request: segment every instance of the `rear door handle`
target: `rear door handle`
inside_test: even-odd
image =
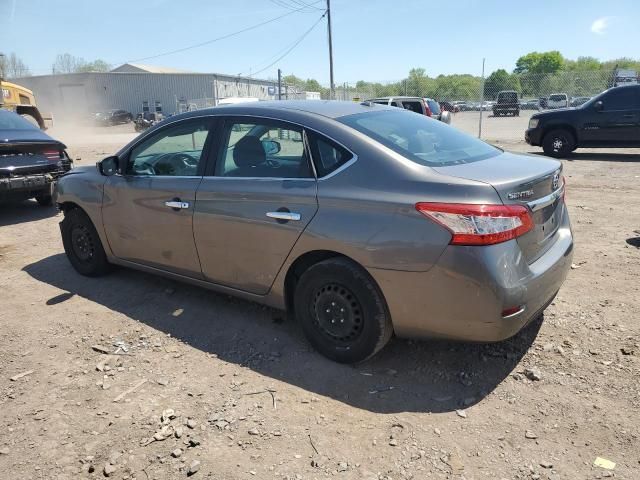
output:
[[[174,200],[170,201],[165,201],[165,206],[166,206],[173,209],[188,209],[190,206],[189,202],[185,202],[178,200]]]
[[[637,115],[631,114],[625,114],[624,113],[623,118],[633,118]]]
[[[266,212],[266,216],[277,220],[292,221],[298,221],[301,219],[301,215],[299,213],[291,212],[284,212],[276,211],[274,212]]]

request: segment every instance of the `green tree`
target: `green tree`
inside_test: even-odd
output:
[[[517,61],[514,73],[531,73],[535,74],[548,73],[554,73],[562,69],[565,60],[559,51],[550,51],[548,52],[532,52],[520,57]]]
[[[111,65],[100,59],[95,60],[95,61],[82,64],[77,68],[76,72],[107,72],[111,70]]]
[[[496,96],[497,93],[503,90],[514,90],[520,92],[521,88],[519,79],[516,75],[512,75],[503,69],[498,69],[491,74],[485,81],[484,90],[485,98],[492,99]]]

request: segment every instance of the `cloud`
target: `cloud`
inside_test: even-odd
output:
[[[597,19],[592,23],[591,28],[591,32],[600,35],[604,35],[611,24],[613,17],[602,17]]]

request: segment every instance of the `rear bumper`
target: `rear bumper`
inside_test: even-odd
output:
[[[4,200],[28,198],[32,197],[38,193],[47,190],[51,191],[52,185],[58,177],[66,172],[61,170],[59,171],[50,172],[39,174],[20,175],[9,177],[0,177],[0,200]]]
[[[380,286],[387,301],[396,334],[401,337],[419,338],[436,337],[467,341],[501,341],[516,334],[540,313],[551,302],[563,283],[570,268],[573,251],[573,240],[566,209],[562,224],[554,236],[553,245],[536,261],[530,265],[526,263],[515,240],[485,247],[448,246],[437,263],[429,272],[404,272],[375,269],[369,270]],[[511,307],[522,307],[521,311],[503,318],[502,312]]]

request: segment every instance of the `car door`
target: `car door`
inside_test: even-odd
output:
[[[583,141],[601,145],[614,144],[631,145],[640,143],[640,96],[638,87],[623,87],[610,90],[594,102],[586,106],[583,124],[581,129]],[[602,107],[597,105],[602,101]]]
[[[110,247],[115,256],[121,259],[201,279],[202,274],[193,236],[193,217],[196,190],[202,179],[211,135],[215,123],[211,118],[203,117],[169,124],[141,140],[122,158],[121,167],[123,173],[109,177],[104,188],[103,211],[103,222]]]
[[[300,127],[287,123],[255,117],[229,117],[225,121],[217,142],[215,162],[208,171],[198,189],[194,217],[194,234],[205,278],[212,282],[256,294],[266,294],[295,243],[317,210],[317,184],[311,163],[304,132]]]

